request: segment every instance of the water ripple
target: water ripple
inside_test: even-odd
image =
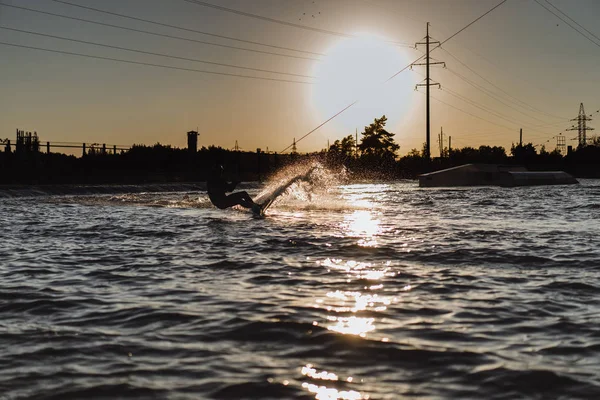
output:
[[[255,219],[242,210],[212,209],[205,193],[192,186],[2,189],[0,197],[0,237],[0,399],[161,398],[269,399],[526,398],[592,399],[600,397],[600,300],[600,234],[597,214],[600,183],[583,179],[581,185],[568,187],[420,189],[413,183],[342,185],[321,170],[318,185],[299,185],[273,206],[267,219]],[[247,187],[253,195],[265,187]]]

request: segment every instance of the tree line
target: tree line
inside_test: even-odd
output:
[[[95,151],[79,157],[56,153],[27,152],[23,153],[0,152],[0,184],[22,184],[109,183],[124,184],[204,181],[213,165],[218,164],[224,165],[227,174],[232,180],[253,181],[265,179],[270,174],[291,163],[317,160],[333,168],[345,167],[353,179],[415,179],[419,174],[469,163],[487,163],[521,165],[533,170],[563,170],[579,177],[591,177],[600,178],[600,140],[594,137],[589,145],[578,148],[564,156],[556,150],[549,152],[542,146],[538,152],[532,143],[512,145],[508,153],[503,147],[495,146],[466,147],[454,149],[444,149],[441,156],[431,160],[425,157],[425,149],[412,149],[403,157],[398,156],[399,146],[395,141],[395,134],[385,129],[387,118],[383,115],[364,128],[358,141],[351,135],[335,141],[328,149],[308,154],[286,154],[234,151],[213,146],[203,147],[196,152],[157,143],[153,146],[135,145],[130,149],[119,154],[111,154]]]
[[[38,152],[18,153],[0,152],[0,184],[125,184],[205,181],[211,168],[216,164],[224,165],[227,174],[232,180],[247,181],[261,180],[278,169],[304,156],[289,154],[282,155],[260,152],[232,151],[213,146],[203,147],[196,152],[157,143],[153,146],[135,145],[129,150],[116,154],[94,151],[79,157],[57,153],[44,153]]]
[[[580,177],[600,177],[600,138],[593,137],[589,145],[580,147],[565,155],[556,150],[548,152],[543,145],[538,152],[532,143],[512,145],[508,154],[504,147],[483,145],[477,148],[467,147],[453,149],[443,148],[441,156],[431,160],[425,157],[426,152],[425,143],[421,150],[413,148],[404,157],[398,157],[399,146],[394,139],[395,134],[388,132],[385,127],[388,118],[384,115],[365,127],[358,141],[351,135],[335,141],[326,152],[328,165],[333,166],[345,166],[358,177],[383,179],[416,178],[419,174],[470,163],[484,163],[521,165],[533,170],[563,170]]]

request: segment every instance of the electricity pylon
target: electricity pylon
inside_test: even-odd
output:
[[[563,156],[566,152],[566,137],[561,134],[560,134],[556,136],[557,141],[556,148]]]
[[[445,68],[445,62],[436,62],[438,61],[431,62],[430,51],[430,46],[433,44],[441,45],[439,41],[432,41],[429,35],[429,21],[427,24],[425,42],[419,42],[415,44],[415,48],[419,45],[425,45],[426,47],[425,63],[415,63],[410,66],[426,66],[426,76],[425,83],[417,84],[416,87],[426,86],[426,147],[424,156],[429,160],[431,155],[430,148],[430,86],[437,86],[441,89],[441,84],[433,82],[430,78],[430,66],[443,64]]]
[[[594,130],[594,128],[587,126],[587,122],[593,120],[585,114],[583,103],[580,103],[580,107],[579,114],[577,118],[570,120],[573,121],[577,121],[577,126],[566,130],[571,131],[578,131],[578,148],[586,146],[587,142],[587,134],[586,136],[587,131]]]

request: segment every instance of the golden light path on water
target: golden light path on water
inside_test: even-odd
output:
[[[315,394],[315,398],[318,400],[352,400],[369,399],[369,395],[362,395],[361,393],[354,390],[340,390],[333,388],[329,388],[324,385],[319,385],[307,382],[303,382],[302,387],[311,393]],[[314,368],[312,364],[306,364],[301,370],[302,375],[316,380],[329,381],[340,381],[339,377],[334,373],[323,370],[322,372]],[[355,379],[352,377],[348,377],[344,380],[348,383],[352,383]]]
[[[376,247],[378,243],[376,239],[377,235],[380,231],[380,220],[374,217],[370,211],[366,210],[359,210],[361,211],[356,211],[350,216],[346,218],[345,222],[348,232],[352,234],[349,236],[363,236],[358,242],[359,245],[367,247]]]
[[[326,310],[331,315],[327,315],[327,329],[340,333],[354,335],[364,338],[376,330],[375,317],[363,317],[359,315],[345,316],[349,313],[355,314],[363,312],[384,312],[390,305],[399,301],[398,297],[375,293],[384,289],[384,284],[377,281],[396,276],[395,272],[391,270],[391,261],[380,264],[367,263],[350,260],[346,261],[334,259],[326,259],[318,262],[319,265],[330,270],[336,270],[346,274],[348,283],[358,280],[366,280],[370,284],[363,286],[363,291],[350,290],[346,291],[339,290],[327,292],[325,296],[314,300],[314,307]],[[387,337],[381,337],[380,340],[387,341]],[[404,290],[411,290],[408,285]]]
[[[325,321],[312,321],[315,326],[323,324],[330,331],[345,335],[352,335],[366,340],[389,341],[389,337],[377,333],[377,321],[382,319],[375,316],[380,313],[382,314],[392,305],[399,302],[401,294],[387,295],[384,290],[386,279],[393,278],[398,274],[393,270],[391,260],[383,262],[365,262],[348,259],[325,258],[317,261],[317,265],[331,271],[338,272],[345,275],[348,286],[352,286],[352,290],[341,290],[329,291],[323,295],[314,297],[313,307],[327,312]],[[373,193],[354,192],[346,195],[344,200],[356,210],[347,215],[340,224],[340,234],[345,237],[355,239],[358,246],[367,248],[379,246],[378,239],[384,232],[375,202],[363,199],[367,195],[373,200]],[[302,375],[311,379],[313,383],[303,382],[301,387],[313,394],[317,400],[349,400],[370,399],[368,394],[353,390],[342,390],[332,387],[326,383],[342,381],[349,384],[365,381],[348,375],[345,379],[334,372],[326,370],[319,370],[312,364],[307,364],[301,368]],[[356,282],[365,282],[361,290],[356,290]],[[410,285],[406,285],[401,292],[406,292],[412,289]],[[381,192],[385,189],[383,184]]]

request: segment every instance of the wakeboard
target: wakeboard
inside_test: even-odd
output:
[[[259,204],[257,204],[251,209],[254,215],[260,217],[265,217],[265,211],[270,207],[277,197],[281,196],[295,181],[295,180],[287,183],[283,185],[278,188],[268,196]]]
[[[290,186],[299,181],[306,178],[314,168],[312,168],[304,174],[295,177],[284,183],[277,188],[261,201],[256,207],[252,207],[252,212],[255,216],[260,217],[265,217],[265,212],[279,196],[283,195]]]

